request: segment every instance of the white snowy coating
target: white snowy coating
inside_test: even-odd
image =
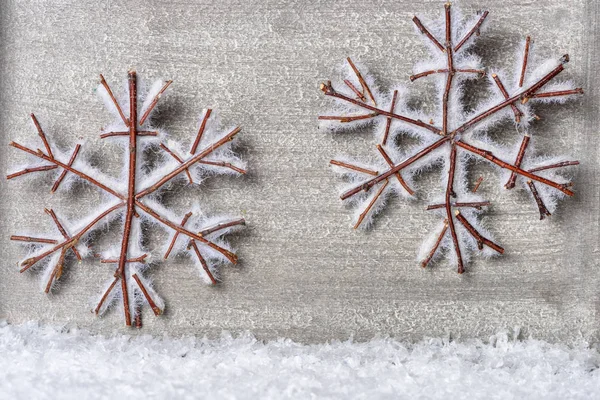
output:
[[[84,330],[45,326],[31,322],[20,325],[11,325],[0,321],[0,393],[8,399],[105,399],[115,397],[115,393],[127,393],[130,398],[286,399],[532,399],[594,399],[600,391],[600,353],[597,347],[581,341],[573,346],[519,337],[523,333],[517,328],[490,335],[487,340],[438,338],[426,338],[415,343],[380,336],[364,342],[348,340],[306,345],[282,338],[264,342],[247,333],[235,336],[227,333],[216,339],[193,337],[152,337],[148,335],[94,335]]]
[[[472,53],[472,48],[489,23],[489,14],[475,32],[452,55],[452,63],[455,70],[449,92],[447,107],[447,132],[451,134],[468,122],[511,98],[519,99],[513,103],[519,116],[518,121],[513,107],[507,105],[455,134],[453,138],[400,170],[402,177],[410,188],[416,175],[434,167],[442,165],[440,179],[441,195],[432,204],[444,204],[450,166],[451,142],[460,141],[493,154],[497,159],[514,166],[525,136],[530,138],[519,168],[526,171],[566,161],[574,161],[568,156],[537,156],[532,128],[537,118],[534,108],[537,103],[562,103],[577,97],[580,93],[546,97],[524,96],[527,91],[560,66],[566,67],[567,57],[556,56],[546,59],[540,57],[532,39],[528,43],[528,52],[523,84],[520,80],[525,58],[526,38],[522,40],[515,53],[514,66],[507,71],[491,68],[484,68],[479,57]],[[435,107],[430,115],[409,107],[410,91],[404,86],[395,86],[386,91],[376,85],[375,78],[356,59],[351,60],[371,90],[376,104],[372,102],[349,62],[345,62],[338,79],[323,87],[325,94],[332,98],[333,107],[320,118],[320,125],[335,133],[360,128],[372,130],[375,139],[385,150],[395,165],[401,164],[441,139],[444,135],[413,123],[395,118],[390,119],[387,140],[384,144],[389,117],[376,110],[394,113],[442,130],[443,121],[443,101],[447,82],[448,52],[441,49],[414,24],[415,31],[429,50],[430,57],[417,62],[413,70],[412,84],[418,84],[422,80],[434,80],[436,95]],[[365,229],[372,226],[373,218],[383,209],[391,195],[412,200],[418,198],[418,194],[411,195],[400,184],[396,176],[392,175],[343,200],[343,204],[354,208],[353,225],[362,220],[358,228]],[[481,219],[485,209],[452,206],[452,216],[463,260],[466,264],[475,252],[487,257],[499,254],[495,250],[485,245],[479,250],[477,240],[454,215],[456,209],[483,238],[494,241],[491,231]],[[375,148],[374,160],[357,160],[347,156],[338,156],[333,160],[376,172],[366,173],[338,165],[331,165],[332,170],[344,178],[341,194],[360,187],[391,169]],[[473,161],[490,163],[479,155],[457,146],[457,154],[452,188],[456,195],[450,199],[451,203],[468,203],[489,201],[473,193],[467,180],[467,166]],[[481,19],[483,12],[465,19],[454,1],[450,8],[452,48],[456,47]],[[418,253],[418,262],[427,259],[438,241],[448,215],[445,207],[428,212],[439,214],[441,220],[425,240]],[[418,14],[417,18],[442,47],[446,48],[446,10],[442,6],[440,16],[435,21]],[[487,87],[487,97],[468,112],[465,103],[464,82],[476,78]],[[563,192],[549,185],[533,180],[539,198],[550,213],[554,212],[560,199],[567,197]],[[499,144],[488,135],[491,128],[511,120],[520,136],[510,145]],[[458,260],[450,229],[446,229],[432,258],[435,261],[445,254],[451,266],[457,266]],[[567,185],[571,178],[568,166],[531,172],[538,177],[547,179],[561,185]],[[574,82],[555,77],[535,91],[535,95],[576,89]],[[530,178],[516,174],[515,188],[529,192],[533,207],[539,208],[528,182]],[[503,187],[512,175],[510,170],[491,163],[499,173]],[[419,145],[398,145],[397,136],[417,138]],[[341,118],[372,114],[372,117],[349,122]],[[364,100],[344,82],[349,81],[364,96]],[[398,96],[392,111],[392,100],[395,90]],[[428,71],[437,71],[424,76],[418,75]],[[504,94],[496,80],[506,89]]]
[[[135,214],[131,221],[126,259],[132,261],[126,263],[123,273],[126,281],[130,315],[133,319],[139,314],[142,306],[149,305],[158,314],[164,311],[165,303],[155,290],[147,273],[149,268],[163,258],[173,235],[182,222],[183,216],[163,206],[160,202],[160,194],[169,190],[175,182],[188,182],[186,170],[182,170],[157,189],[153,190],[155,185],[186,162],[194,184],[199,184],[208,176],[227,174],[241,175],[247,166],[233,151],[235,136],[224,139],[237,128],[232,126],[222,128],[217,112],[204,110],[201,114],[198,124],[190,133],[189,143],[182,145],[171,139],[163,128],[156,125],[153,119],[164,95],[168,82],[159,80],[148,86],[141,79],[136,79],[137,97],[137,140],[135,193],[150,190],[150,195],[141,197],[138,201],[153,211],[148,213],[139,206],[134,206]],[[107,280],[93,301],[92,308],[100,316],[116,303],[124,314],[122,281],[118,267],[122,247],[123,231],[126,221],[129,168],[129,130],[106,87],[101,82],[96,92],[115,119],[104,127],[101,133],[107,136],[103,140],[116,144],[122,152],[123,167],[119,176],[115,178],[104,173],[90,161],[83,141],[76,142],[69,150],[60,149],[53,144],[52,134],[44,131],[55,161],[67,165],[77,145],[81,146],[71,167],[76,171],[67,171],[59,187],[59,191],[72,190],[74,181],[94,185],[90,180],[95,180],[103,200],[87,215],[77,220],[70,221],[55,212],[69,239],[65,238],[53,223],[47,233],[19,234],[27,237],[42,238],[53,243],[23,242],[28,252],[26,260],[37,260],[30,268],[40,273],[42,290],[56,290],[59,283],[57,272],[69,267],[76,259],[73,249],[83,258],[92,256],[105,261],[101,266],[107,270]],[[200,206],[193,204],[191,217],[181,232],[171,252],[171,258],[178,253],[190,256],[197,265],[202,280],[209,284],[214,283],[189,245],[193,235],[217,224],[241,220],[228,216],[208,216],[200,211]],[[222,253],[233,251],[222,237],[244,225],[240,224],[212,232],[194,241],[211,275],[217,280],[219,266],[232,261]],[[114,221],[120,222],[121,236],[106,249],[92,249],[91,233],[105,230]],[[110,89],[127,121],[130,116],[129,80],[125,80],[122,90]],[[146,243],[144,237],[149,226],[161,227],[170,235],[169,242],[157,244]],[[42,160],[28,153],[29,163],[13,169],[11,173],[34,167],[52,165],[53,161]],[[37,136],[37,141],[20,144],[36,151],[39,147],[44,154],[49,155]],[[204,129],[196,150],[192,153],[192,145],[195,141],[200,127],[207,116]],[[63,172],[63,168],[56,163],[57,168],[48,171],[56,180]],[[146,158],[150,150],[161,155],[151,162]],[[20,178],[34,179],[40,172],[23,174]],[[62,248],[66,248],[63,265],[59,267]],[[72,249],[66,246],[71,238],[77,239]],[[145,120],[141,121],[148,110]]]

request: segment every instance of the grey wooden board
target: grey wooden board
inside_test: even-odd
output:
[[[413,14],[441,13],[442,1],[270,1],[256,2],[223,0],[218,2],[172,1],[6,1],[0,4],[0,102],[1,124],[0,169],[5,171],[19,161],[16,151],[7,149],[10,140],[35,136],[27,116],[35,110],[64,147],[81,135],[106,171],[120,167],[123,156],[97,138],[100,127],[112,120],[93,92],[101,72],[116,87],[132,66],[146,79],[167,78],[175,80],[161,110],[162,123],[176,139],[189,140],[202,107],[218,108],[226,123],[242,125],[241,143],[252,172],[243,179],[213,179],[200,188],[179,188],[168,204],[183,214],[196,199],[210,211],[244,215],[249,228],[233,238],[241,263],[223,270],[224,284],[214,289],[201,283],[192,264],[184,258],[153,266],[151,274],[169,309],[158,319],[145,309],[143,333],[217,335],[223,330],[253,332],[261,338],[288,337],[305,342],[390,335],[405,339],[444,335],[485,338],[500,330],[521,326],[525,335],[556,341],[598,338],[600,317],[598,242],[599,234],[598,119],[598,2],[591,0],[503,1],[465,1],[464,13],[489,8],[491,25],[479,47],[487,66],[508,67],[519,39],[532,34],[542,53],[549,56],[572,55],[567,74],[584,87],[586,96],[574,104],[540,109],[538,147],[554,154],[571,153],[581,161],[575,181],[576,197],[562,202],[557,213],[542,223],[525,193],[501,191],[498,176],[488,167],[477,167],[486,177],[481,190],[495,204],[486,217],[496,238],[507,250],[505,256],[489,261],[476,258],[462,277],[443,264],[423,271],[414,258],[423,237],[435,226],[436,218],[422,211],[438,177],[426,176],[418,185],[424,200],[412,203],[395,200],[368,234],[352,230],[349,211],[338,201],[338,179],[327,168],[328,159],[339,154],[371,155],[374,139],[365,131],[334,136],[318,129],[316,117],[328,105],[317,87],[349,55],[370,67],[384,87],[399,82],[407,84],[412,65],[426,53],[411,24]],[[49,195],[50,181],[39,180],[35,185],[1,179],[0,258],[0,316],[12,323],[34,320],[104,332],[126,331],[119,311],[99,319],[90,314],[91,304],[110,272],[93,260],[69,267],[59,291],[50,297],[41,293],[36,275],[18,273],[15,265],[24,255],[22,248],[8,240],[10,234],[50,228],[42,208],[51,206],[70,218],[83,213],[100,198],[96,191],[84,185],[76,195]],[[426,96],[427,84],[417,85],[417,93]]]

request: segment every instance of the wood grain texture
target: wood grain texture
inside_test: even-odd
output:
[[[81,136],[88,140],[85,146],[107,171],[123,162],[121,151],[98,138],[99,128],[112,120],[93,92],[100,72],[111,82],[125,81],[127,69],[135,66],[141,79],[172,78],[174,82],[160,109],[162,125],[178,140],[193,140],[202,107],[218,110],[226,123],[242,125],[241,144],[251,172],[242,179],[212,179],[200,188],[175,188],[179,197],[169,195],[168,204],[183,215],[196,200],[207,210],[245,216],[249,227],[233,239],[241,265],[223,268],[224,283],[216,289],[202,284],[190,260],[180,258],[153,266],[151,274],[167,304],[166,314],[158,318],[145,309],[143,333],[218,335],[221,330],[255,332],[261,339],[285,336],[305,342],[390,335],[406,339],[445,335],[486,338],[500,330],[521,326],[524,334],[557,342],[600,338],[599,181],[598,2],[591,0],[463,1],[465,14],[488,8],[490,27],[478,47],[486,66],[509,67],[519,39],[530,34],[543,56],[572,55],[567,76],[579,83],[587,93],[580,102],[538,109],[542,120],[533,129],[539,151],[548,151],[552,142],[581,161],[575,180],[576,197],[564,201],[554,215],[540,223],[538,211],[525,192],[501,190],[501,177],[485,166],[476,166],[473,181],[482,173],[487,177],[478,191],[495,203],[486,217],[498,243],[506,249],[505,256],[488,261],[476,258],[462,277],[443,264],[423,271],[415,258],[422,238],[434,228],[437,218],[423,211],[426,201],[411,203],[395,200],[367,234],[352,230],[349,213],[338,200],[337,180],[326,163],[337,154],[370,155],[375,142],[367,131],[334,135],[319,130],[316,118],[328,103],[319,92],[318,83],[335,75],[335,68],[349,56],[369,66],[383,87],[408,81],[414,63],[426,53],[410,22],[413,14],[426,15],[442,12],[442,1],[249,1],[54,1],[5,1],[0,4],[0,125],[2,129],[0,165],[4,171],[21,161],[7,145],[10,140],[35,137],[27,119],[33,110],[50,133],[65,147]],[[108,333],[122,329],[122,317],[117,311],[100,320],[93,316],[91,301],[110,274],[105,265],[90,261],[70,266],[56,295],[44,296],[32,274],[19,274],[15,265],[25,253],[8,239],[20,223],[30,232],[43,232],[52,226],[43,213],[44,206],[65,214],[65,201],[72,201],[78,211],[86,210],[102,197],[84,184],[76,195],[33,196],[36,184],[1,181],[0,186],[0,260],[0,317],[14,323],[33,319]],[[417,188],[427,200],[439,189],[437,173],[421,178]],[[433,100],[430,86],[414,83],[415,92],[426,101]],[[50,187],[53,179],[35,181]]]

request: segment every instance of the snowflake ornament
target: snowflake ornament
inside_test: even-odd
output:
[[[221,237],[246,223],[243,218],[208,217],[196,206],[182,218],[160,204],[161,194],[169,190],[166,184],[179,180],[196,183],[208,176],[219,174],[245,174],[244,163],[232,152],[232,141],[241,128],[222,130],[215,114],[209,108],[203,112],[196,135],[188,150],[168,140],[166,133],[152,125],[152,116],[160,99],[172,81],[158,81],[146,90],[138,82],[136,73],[132,71],[128,73],[127,89],[118,100],[101,74],[98,92],[117,120],[102,132],[101,138],[116,141],[124,147],[125,158],[123,172],[117,180],[93,167],[81,151],[83,143],[77,143],[72,151],[65,153],[52,145],[35,116],[31,116],[45,150],[12,142],[9,145],[30,155],[38,164],[27,165],[8,175],[7,179],[31,175],[36,172],[51,171],[57,174],[51,192],[69,189],[74,181],[82,181],[97,188],[106,195],[104,202],[87,217],[73,222],[60,217],[51,209],[45,209],[56,228],[54,232],[36,236],[20,235],[11,236],[12,240],[25,242],[31,253],[20,264],[20,271],[41,270],[43,292],[50,293],[56,286],[66,265],[75,258],[79,260],[92,256],[100,258],[100,263],[108,265],[110,275],[94,306],[94,313],[101,315],[113,304],[121,303],[126,326],[141,326],[141,306],[148,305],[157,316],[164,312],[165,306],[146,274],[152,255],[144,238],[146,224],[158,225],[173,235],[160,255],[166,260],[171,254],[182,253],[193,258],[203,279],[209,284],[216,284],[218,280],[217,267],[224,262],[237,263],[237,257]],[[122,223],[122,235],[118,244],[100,254],[91,251],[92,232],[99,232],[110,223],[119,219]],[[162,155],[154,166],[147,163],[147,153],[158,150]],[[128,110],[120,106],[128,103]]]
[[[504,249],[493,241],[490,233],[480,221],[481,213],[490,203],[475,193],[481,181],[471,191],[467,182],[467,167],[469,159],[484,159],[495,165],[502,174],[506,190],[518,185],[528,191],[538,207],[541,219],[551,215],[560,199],[574,194],[567,176],[560,174],[565,167],[579,164],[564,157],[544,157],[535,155],[530,125],[539,117],[531,110],[534,103],[562,103],[584,92],[570,81],[557,81],[556,77],[563,71],[569,59],[568,54],[558,59],[538,60],[534,53],[532,40],[528,36],[517,51],[517,61],[512,73],[483,70],[480,59],[469,50],[486,25],[487,11],[467,20],[448,1],[440,20],[423,22],[418,16],[413,18],[417,32],[424,40],[431,54],[431,59],[417,64],[410,80],[435,79],[438,107],[432,116],[407,106],[408,91],[403,87],[394,88],[388,93],[381,91],[375,84],[374,78],[348,58],[340,81],[321,83],[321,91],[336,102],[332,114],[318,117],[323,126],[334,131],[372,126],[377,142],[378,162],[360,162],[344,156],[331,161],[332,168],[349,182],[342,190],[341,199],[356,208],[355,228],[369,227],[373,217],[385,206],[387,197],[394,195],[405,198],[414,198],[413,177],[427,168],[441,164],[443,195],[426,209],[440,213],[440,224],[425,241],[418,256],[423,268],[444,253],[461,274],[472,253],[480,251],[485,257],[503,253]],[[465,105],[465,81],[486,78],[490,86],[489,98],[472,111],[468,111]],[[490,128],[511,118],[523,138],[513,147],[505,147],[494,142],[488,134]],[[404,148],[395,144],[401,135],[417,138],[419,145]]]

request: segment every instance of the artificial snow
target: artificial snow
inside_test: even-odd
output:
[[[296,398],[441,399],[459,398],[478,399],[591,399],[600,396],[600,355],[596,347],[583,344],[573,347],[530,339],[514,340],[518,332],[497,334],[485,342],[478,340],[425,339],[413,345],[386,338],[377,338],[364,343],[349,341],[310,345],[304,345],[283,339],[263,343],[248,333],[235,338],[225,332],[219,340],[117,335],[95,336],[81,330],[65,331],[32,323],[16,326],[0,322],[0,398],[11,399],[181,398],[242,399]]]

